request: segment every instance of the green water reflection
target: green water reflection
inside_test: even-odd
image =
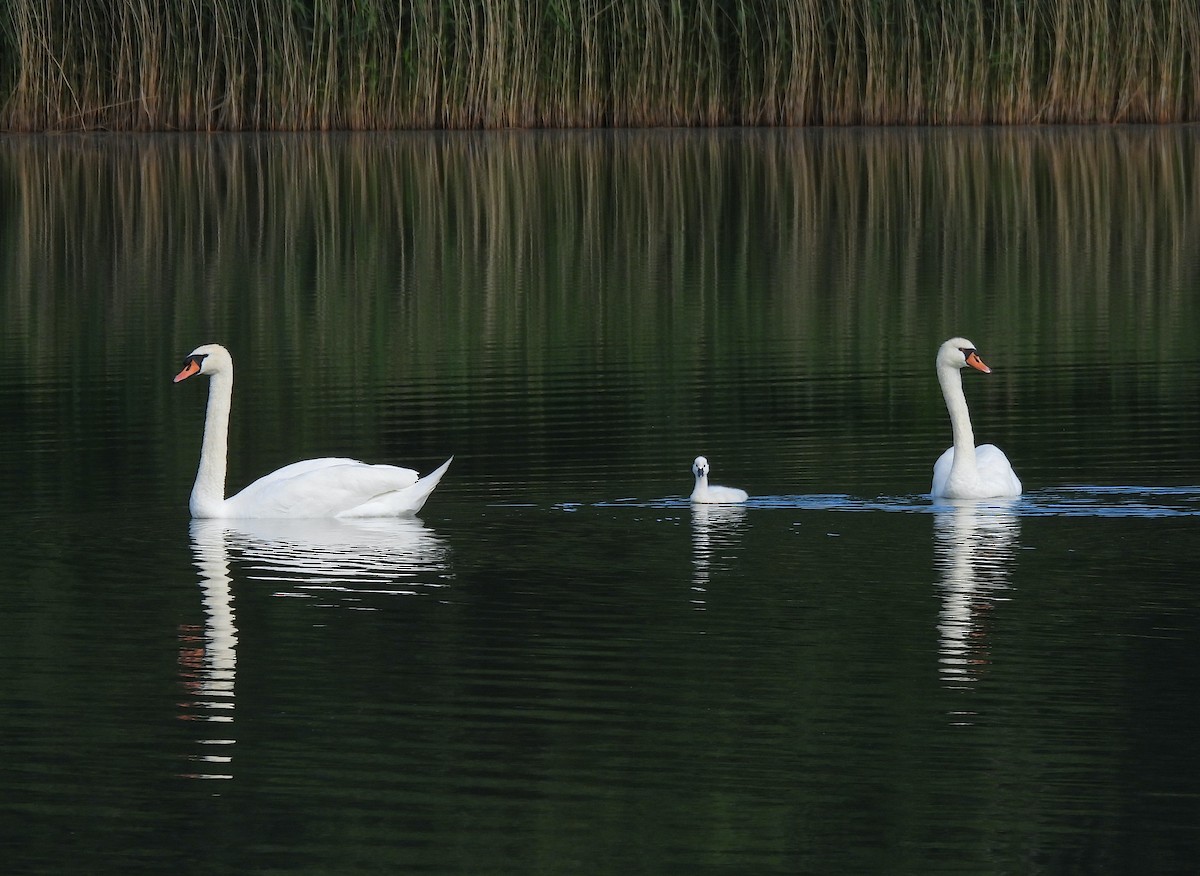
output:
[[[1139,867],[1184,873],[1200,853],[1193,735],[1200,605],[1191,582],[1199,491],[1200,130],[1183,128],[577,132],[191,137],[11,137],[0,140],[0,490],[0,720],[4,847],[16,871],[160,869],[445,872],[1113,872]],[[429,469],[454,453],[455,465],[418,520],[388,529],[189,527],[187,501],[199,448],[204,393],[169,381],[188,350],[215,339],[238,358],[231,440],[231,489],[299,457],[344,455]],[[966,381],[977,438],[1003,446],[1028,490],[1011,508],[934,507],[922,494],[951,434],[932,368],[937,344],[956,333],[975,340],[995,373]],[[691,459],[703,452],[722,481],[751,491],[745,509],[690,509]]]

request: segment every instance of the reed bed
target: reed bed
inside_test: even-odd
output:
[[[0,125],[9,130],[332,130],[527,127],[1171,122],[1200,120],[1200,6],[1192,0],[627,0],[195,0],[183,4],[148,0],[9,0],[0,12]]]

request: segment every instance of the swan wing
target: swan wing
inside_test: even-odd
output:
[[[390,491],[374,497],[362,504],[342,512],[337,516],[341,518],[392,517],[411,515],[418,513],[449,467],[453,459],[452,456],[437,469],[406,488]]]
[[[323,469],[337,466],[356,465],[365,465],[361,461],[349,458],[314,458],[291,463],[261,477],[243,489],[242,494],[246,494],[252,489],[260,489],[266,485]],[[418,477],[418,473],[409,469],[413,482]]]
[[[223,516],[246,518],[303,518],[334,517],[359,506],[379,496],[413,486],[418,476],[414,470],[390,465],[374,465],[343,458],[323,458],[293,463],[259,479],[225,502]]]
[[[1022,485],[1005,453],[995,445],[985,444],[976,448],[976,462],[980,481],[988,498],[1021,495]]]
[[[931,495],[937,497],[945,495],[947,485],[954,458],[954,448],[950,447],[938,458],[934,465]]]

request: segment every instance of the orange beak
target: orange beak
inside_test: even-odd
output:
[[[990,373],[991,369],[982,361],[975,350],[971,350],[966,356],[966,363],[970,366],[984,373]]]
[[[199,372],[200,368],[200,364],[194,359],[189,359],[182,370],[174,377],[173,382],[178,383]]]

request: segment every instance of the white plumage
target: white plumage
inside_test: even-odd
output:
[[[229,421],[233,384],[233,361],[228,351],[218,343],[200,346],[188,355],[183,369],[173,380],[177,383],[199,373],[211,377],[200,461],[189,507],[194,518],[325,518],[392,517],[418,513],[444,474],[453,457],[423,479],[412,469],[389,465],[373,465],[346,458],[316,458],[293,463],[260,478],[232,497],[225,498]]]
[[[952,423],[953,446],[947,449],[935,463],[931,491],[933,498],[978,499],[1019,496],[1022,486],[1004,452],[991,443],[975,447],[969,412],[962,387],[961,369],[966,366],[990,374],[990,369],[980,358],[973,344],[964,338],[952,338],[941,345],[936,360],[937,375]]]
[[[708,478],[710,467],[706,457],[700,456],[693,461],[692,469],[695,479],[695,486],[690,498],[693,503],[744,503],[748,498],[747,492],[741,489],[708,484]]]

